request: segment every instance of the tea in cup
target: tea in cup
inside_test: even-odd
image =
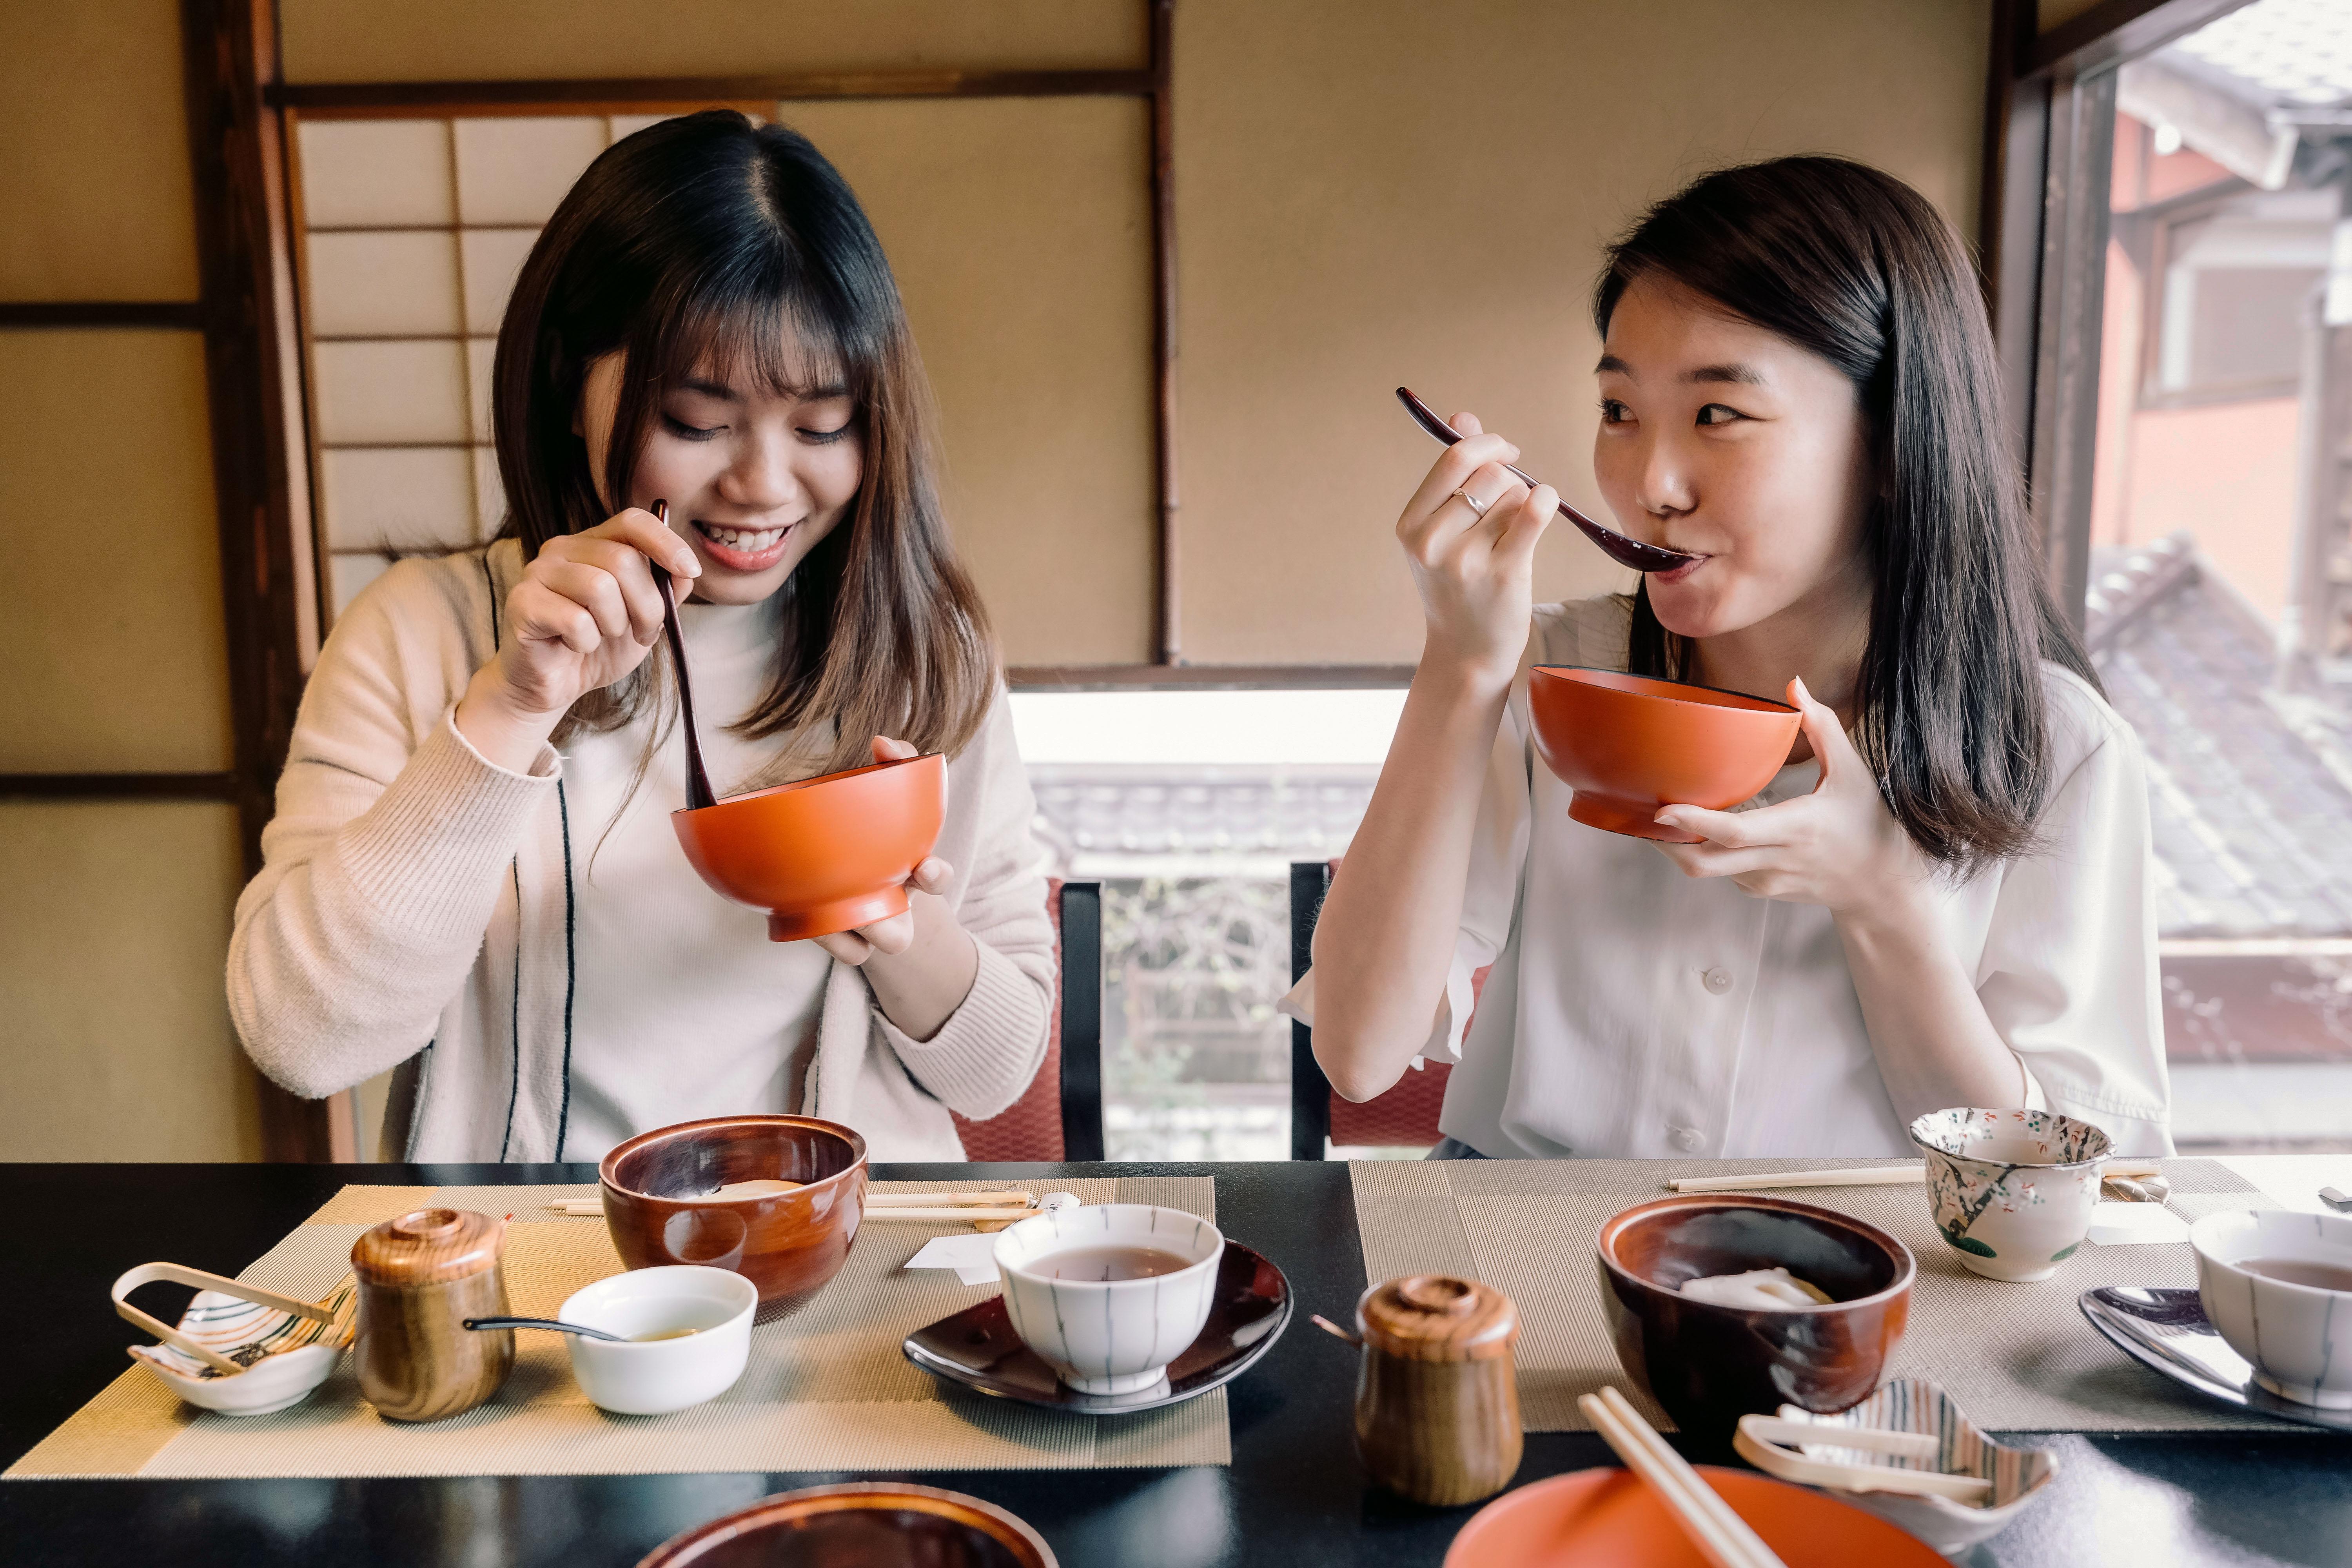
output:
[[[2352,1410],[2352,1216],[2280,1211],[2233,1211],[2209,1215],[2190,1226],[2189,1239],[2197,1259],[2200,1297],[2207,1318],[2228,1344],[2252,1365],[2257,1383],[2282,1398],[2329,1409]]]
[[[994,1249],[1007,1314],[1019,1337],[1071,1388],[1086,1394],[1118,1395],[1150,1389],[1166,1376],[1168,1365],[1199,1337],[1211,1310],[1224,1240],[1214,1224],[1184,1211],[1139,1205],[1098,1205],[1065,1209],[1022,1221],[1001,1233]]]
[[[2099,1198],[2102,1163],[2112,1151],[2106,1132],[2092,1124],[2043,1110],[1958,1108],[1929,1113],[1910,1124],[1909,1138],[1925,1152],[1927,1179],[1937,1227],[1965,1268],[1987,1278],[2017,1283],[2045,1279],[2085,1242]]]

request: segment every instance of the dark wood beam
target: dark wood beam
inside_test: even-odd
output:
[[[17,802],[123,801],[199,801],[234,803],[238,799],[238,778],[235,773],[0,773],[0,800]]]
[[[2080,78],[2153,51],[2248,4],[2251,0],[2104,0],[2064,23],[2034,37],[2017,56],[2017,74],[2021,77],[2047,75],[2063,67]],[[2025,6],[2030,19],[2032,5]]]
[[[0,303],[0,330],[85,329],[137,329],[201,331],[205,323],[205,308],[199,301],[62,301]]]
[[[1416,667],[1409,664],[1312,665],[1132,665],[1013,667],[1006,671],[1009,685],[1017,691],[1098,691],[1159,689],[1401,689],[1410,685]]]
[[[312,114],[482,111],[508,108],[542,113],[549,105],[637,111],[734,103],[814,100],[960,98],[1030,98],[1079,96],[1150,97],[1155,89],[1151,71],[1132,69],[1013,70],[910,69],[862,72],[773,73],[726,77],[352,83],[271,83],[265,90],[266,106]]]
[[[287,247],[282,126],[260,90],[277,71],[275,0],[182,0],[181,10],[226,625],[228,643],[235,749],[235,791],[247,876],[260,868],[260,835],[273,810],[275,782],[285,759],[303,679],[296,560],[278,297],[279,260]],[[354,1157],[328,1102],[298,1100],[263,1080],[259,1083],[265,1153],[272,1160],[318,1161]]]
[[[1152,213],[1156,511],[1154,653],[1159,665],[1181,665],[1177,395],[1176,260],[1172,112],[1172,0],[1146,0],[1149,9],[1150,103],[1150,191]]]

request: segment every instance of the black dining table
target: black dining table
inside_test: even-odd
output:
[[[1307,1322],[1313,1311],[1345,1321],[1366,1282],[1347,1166],[1339,1163],[881,1165],[883,1180],[1208,1174],[1216,1180],[1219,1225],[1280,1264],[1295,1290],[1297,1310],[1283,1341],[1229,1388],[1234,1462],[1227,1468],[900,1473],[897,1476],[985,1498],[1029,1521],[1069,1568],[1437,1564],[1474,1508],[1441,1510],[1409,1504],[1370,1485],[1352,1454],[1350,1423],[1357,1352]],[[672,1534],[773,1492],[876,1474],[800,1473],[427,1479],[26,1480],[0,1483],[0,1563],[15,1564],[370,1564],[622,1568]],[[594,1182],[591,1165],[17,1164],[0,1165],[6,1288],[0,1295],[0,1466],[13,1461],[121,1373],[137,1333],[109,1310],[108,1286],[126,1268],[161,1258],[235,1275],[347,1184],[481,1184]],[[1976,1568],[2001,1565],[2352,1564],[2352,1436],[2281,1425],[2275,1431],[2047,1436],[2063,1456],[2053,1494],[1960,1561]],[[1588,1433],[1530,1434],[1516,1484],[1615,1461],[1599,1437]]]

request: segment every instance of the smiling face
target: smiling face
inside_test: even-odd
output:
[[[1700,555],[1698,563],[1648,577],[1649,600],[1661,625],[1684,638],[1706,638],[1761,627],[1780,618],[1844,624],[1868,606],[1871,579],[1863,533],[1874,485],[1865,422],[1852,382],[1830,362],[1670,282],[1644,276],[1628,287],[1612,314],[1598,374],[1602,415],[1594,447],[1596,479],[1622,531],[1637,539]]]
[[[864,477],[863,440],[853,398],[837,385],[786,394],[698,373],[667,392],[649,425],[625,500],[601,497],[613,510],[667,500],[672,528],[687,539],[704,567],[692,596],[707,603],[740,605],[761,603],[780,590],[796,565],[844,519]],[[602,493],[625,357],[616,351],[592,363],[583,383],[578,422]]]

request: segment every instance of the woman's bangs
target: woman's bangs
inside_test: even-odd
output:
[[[875,383],[874,355],[860,352],[848,324],[825,309],[822,297],[803,284],[801,288],[715,287],[687,300],[661,332],[657,371],[662,385],[672,386],[693,378],[710,379],[734,389],[791,399],[845,390],[863,411]]]

